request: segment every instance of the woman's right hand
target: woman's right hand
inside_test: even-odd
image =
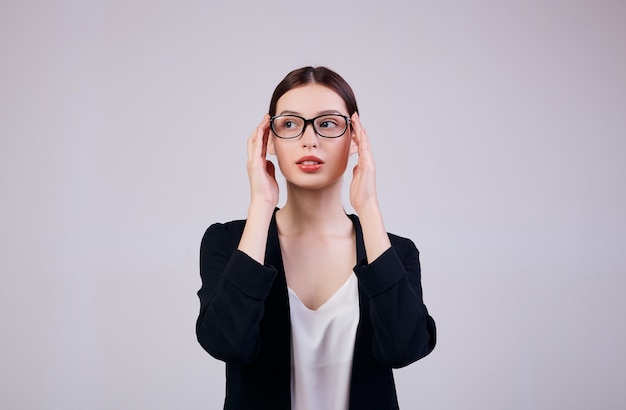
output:
[[[269,115],[266,115],[248,139],[248,154],[247,167],[250,184],[251,200],[244,230],[238,246],[239,250],[245,253],[260,264],[264,263],[268,230],[274,210],[279,200],[278,185],[275,178],[275,168],[273,163],[266,159],[270,119]]]
[[[247,148],[248,153],[247,166],[251,192],[251,205],[268,206],[273,210],[277,204],[279,199],[279,190],[275,175],[275,167],[273,163],[266,159],[270,127],[270,117],[267,113],[261,122],[256,128],[248,139]]]

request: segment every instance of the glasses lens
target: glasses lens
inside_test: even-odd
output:
[[[304,119],[294,116],[284,115],[286,116],[281,116],[275,117],[273,121],[273,125],[272,129],[277,136],[281,138],[294,138],[300,135],[302,131],[304,124]]]
[[[339,137],[344,134],[347,128],[347,121],[345,117],[340,115],[325,115],[315,119],[314,124],[316,130],[318,134],[324,137],[330,138],[334,138]]]

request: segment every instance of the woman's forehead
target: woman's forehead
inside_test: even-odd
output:
[[[279,98],[276,107],[276,113],[287,111],[307,116],[314,115],[321,112],[334,111],[346,114],[347,109],[344,101],[335,91],[323,85],[313,83],[294,88],[288,91]]]

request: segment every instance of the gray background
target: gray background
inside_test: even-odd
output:
[[[378,165],[379,192],[388,231],[413,238],[422,252],[424,298],[438,324],[439,342],[435,351],[422,361],[396,372],[402,409],[626,409],[626,304],[623,297],[626,268],[626,4],[622,1],[517,1],[259,2],[58,0],[53,2],[2,0],[0,16],[0,179],[2,195],[0,241],[0,409],[217,409],[222,405],[224,386],[223,364],[208,356],[195,341],[199,240],[209,223],[245,217],[248,197],[244,142],[266,111],[272,89],[289,70],[304,65],[326,65],[342,74],[354,87]]]

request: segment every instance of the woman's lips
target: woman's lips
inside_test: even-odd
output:
[[[319,170],[323,166],[324,162],[320,159],[316,157],[312,156],[307,156],[299,159],[296,163],[299,169],[305,172],[315,172]]]

